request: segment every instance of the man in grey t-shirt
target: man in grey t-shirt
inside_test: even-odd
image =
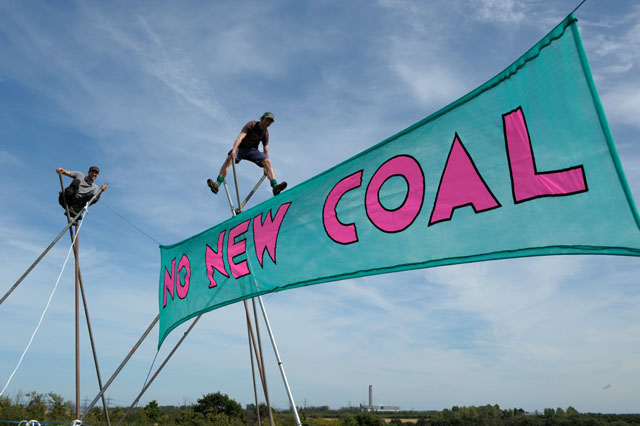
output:
[[[72,217],[76,216],[93,197],[98,194],[97,198],[95,199],[94,203],[100,199],[99,189],[95,181],[99,174],[99,168],[96,166],[90,166],[87,177],[82,172],[70,171],[58,167],[55,171],[59,174],[73,178],[72,182],[59,196],[59,202],[61,206],[65,206],[65,198],[70,212]],[[108,184],[102,184],[101,189],[105,191]]]

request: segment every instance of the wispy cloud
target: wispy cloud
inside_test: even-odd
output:
[[[0,150],[0,165],[16,165],[20,164],[20,162],[17,157],[16,157],[10,153],[4,150]]]
[[[512,0],[480,0],[472,3],[476,11],[475,18],[481,21],[514,24],[520,24],[526,17],[526,3],[516,2]]]

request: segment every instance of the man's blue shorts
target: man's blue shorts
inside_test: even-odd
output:
[[[262,162],[267,158],[265,154],[257,149],[253,148],[248,148],[248,149],[239,147],[238,149],[235,162],[238,163],[242,160],[247,160],[252,162],[261,167],[263,166]],[[231,151],[227,154],[230,155]]]

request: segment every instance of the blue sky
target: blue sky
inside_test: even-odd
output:
[[[204,181],[215,174],[243,124],[268,110],[275,113],[270,149],[277,176],[294,186],[422,119],[490,79],[526,51],[578,5],[579,1],[319,1],[61,2],[1,0],[0,5],[0,177],[4,201],[0,205],[0,262],[3,294],[66,224],[57,202],[59,183],[55,168],[85,171],[94,163],[101,167],[99,181],[111,184],[100,203],[91,208],[81,231],[81,264],[103,379],[108,378],[156,315],[160,244],[174,243],[225,220],[230,215],[225,199],[212,196]],[[640,262],[632,257],[556,256],[451,266],[330,283],[269,295],[264,298],[296,404],[338,407],[367,402],[369,384],[374,386],[374,403],[410,409],[440,409],[456,405],[496,404],[530,410],[572,406],[582,412],[637,412],[640,354]],[[640,6],[635,1],[588,1],[576,12],[584,44],[633,196],[640,200]],[[254,401],[243,305],[232,305],[205,315],[141,401],[175,405],[195,403],[204,393],[222,391],[243,404]],[[74,322],[73,270],[68,266],[35,341],[5,394],[13,397],[20,391],[56,392],[74,400]],[[69,241],[66,236],[0,308],[0,386],[4,386],[35,328],[66,256]],[[155,329],[107,393],[114,404],[129,405],[140,390],[155,354],[158,333]],[[90,400],[99,392],[86,332],[83,325],[81,396]],[[270,345],[264,337],[271,401],[276,408],[289,406]],[[260,175],[256,167],[242,162],[240,186],[249,189]],[[186,328],[184,324],[170,335],[157,358],[162,361]],[[265,185],[251,202],[257,203],[271,196]]]

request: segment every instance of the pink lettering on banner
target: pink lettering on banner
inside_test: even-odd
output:
[[[512,190],[515,203],[519,203],[540,197],[569,195],[588,191],[583,165],[560,170],[541,173],[537,171],[530,138],[523,113],[522,108],[518,108],[503,115],[504,132],[509,165],[511,172]]]
[[[163,308],[166,307],[167,299],[167,291],[168,291],[173,301],[174,297],[174,290],[175,280],[174,282],[175,274],[175,266],[176,260],[175,257],[172,261],[171,269],[172,269],[170,274],[165,266],[164,283],[164,291],[163,304]]]
[[[351,175],[346,177],[338,182],[331,191],[327,197],[323,209],[323,223],[325,231],[330,238],[336,242],[344,245],[353,243],[358,241],[358,238],[355,224],[344,224],[338,219],[336,209],[339,202],[343,195],[361,185],[363,171],[361,170]]]
[[[400,232],[412,224],[420,211],[422,206],[425,187],[425,178],[419,163],[412,157],[405,155],[400,155],[387,160],[374,174],[368,186],[365,197],[366,213],[372,223],[381,230],[389,233]],[[387,210],[381,203],[379,199],[379,192],[384,183],[393,176],[398,176],[404,178],[408,186],[406,197],[401,206],[393,210]]]
[[[429,226],[438,222],[447,221],[451,219],[454,209],[465,206],[472,206],[476,214],[477,213],[497,208],[501,206],[484,181],[469,154],[456,133],[443,172],[429,222]]]
[[[178,268],[176,272],[177,294],[180,299],[184,299],[187,295],[189,290],[191,273],[189,260],[187,256],[183,255],[178,265]],[[182,268],[186,269],[184,284],[181,283],[180,272]]]
[[[271,209],[267,213],[263,223],[261,219],[262,215],[257,215],[253,220],[253,224],[254,242],[256,251],[256,255],[261,266],[263,266],[264,251],[267,250],[268,253],[275,265],[276,261],[276,246],[280,227],[291,203],[291,202],[283,204],[279,207],[274,219],[271,218]]]
[[[225,231],[222,231],[219,235],[217,245],[217,251],[215,251],[208,245],[206,245],[205,266],[206,264],[207,277],[210,283],[208,288],[212,288],[218,286],[214,278],[214,270],[217,271],[226,277],[230,277],[229,276],[225,269],[223,257],[223,246]]]
[[[232,228],[229,232],[227,251],[227,258],[231,273],[236,279],[249,274],[250,273],[246,261],[244,260],[236,264],[233,259],[235,257],[246,253],[246,241],[244,238],[237,242],[236,243],[236,238],[248,230],[250,219],[249,219]]]

